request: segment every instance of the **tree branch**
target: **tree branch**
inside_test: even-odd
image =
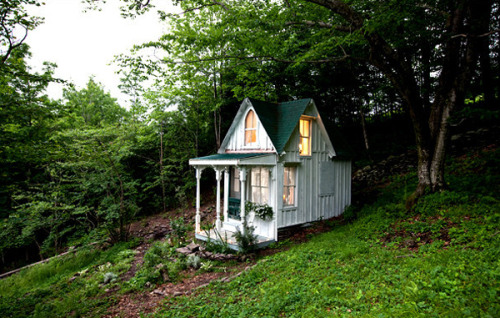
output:
[[[286,22],[285,25],[302,25],[313,26],[317,26],[325,28],[332,28],[333,26],[332,24],[323,22],[321,21],[316,21],[318,22],[312,21],[305,20],[298,22],[292,21]]]
[[[451,36],[451,40],[452,39],[460,37],[466,38],[471,37],[480,38],[489,36],[496,33],[500,33],[500,29],[496,29],[489,32],[482,34],[478,35],[468,34],[458,34]]]
[[[304,20],[299,22],[297,21],[289,21],[284,24],[288,26],[293,25],[304,25],[313,27],[316,26],[318,27],[332,29],[343,32],[351,32],[355,29],[349,26],[335,25],[335,26],[330,23],[325,22],[321,21],[314,21]]]
[[[173,17],[178,17],[187,13],[190,12],[201,10],[201,9],[210,7],[214,6],[218,6],[222,7],[225,11],[229,11],[229,9],[224,3],[213,0],[211,4],[205,4],[197,7],[186,9],[186,10],[179,13],[172,13],[166,14],[166,16]]]
[[[0,59],[0,65],[6,64],[5,63],[11,54],[13,50],[22,45],[23,43],[26,39],[28,34],[28,29],[29,28],[24,25],[19,25],[24,28],[25,32],[23,38],[16,43],[12,41],[13,35],[9,30],[9,29],[5,24],[5,20],[7,16],[9,10],[5,10],[3,17],[2,15],[0,26],[5,30],[5,37],[9,44],[5,54],[2,55]]]
[[[323,7],[343,17],[350,22],[351,22],[354,28],[357,29],[362,28],[364,20],[362,16],[357,12],[353,10],[350,6],[342,1],[336,0],[306,0],[307,2],[314,3]]]

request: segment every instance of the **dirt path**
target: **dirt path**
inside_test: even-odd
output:
[[[174,283],[167,283],[157,286],[152,290],[122,295],[116,294],[117,290],[108,290],[106,297],[117,299],[115,304],[110,307],[107,314],[102,317],[140,317],[142,313],[152,313],[161,301],[167,297],[174,297],[191,294],[194,290],[211,282],[233,276],[244,269],[249,263],[240,263],[230,268],[225,272],[209,272],[196,274],[196,270],[192,269],[186,270],[180,274],[184,277],[181,281]],[[133,278],[143,262],[143,257],[154,241],[162,241],[172,230],[169,221],[181,217],[188,223],[194,219],[195,211],[192,207],[181,212],[177,211],[170,211],[166,213],[151,216],[145,219],[132,223],[130,229],[131,236],[143,238],[144,243],[135,248],[137,252],[132,263],[131,268],[121,278],[124,282]],[[213,222],[213,213],[209,213],[214,207],[207,205],[201,208],[202,221],[209,222]],[[194,240],[194,232],[190,231],[187,235],[187,241]]]
[[[108,314],[102,317],[110,318],[113,317],[124,317],[139,318],[143,314],[153,312],[163,299],[170,297],[174,297],[191,294],[198,288],[202,287],[214,281],[236,276],[243,271],[249,265],[246,263],[242,263],[230,269],[232,271],[222,272],[209,272],[195,275],[195,270],[188,271],[188,276],[179,282],[162,284],[151,291],[146,291],[138,293],[129,293],[120,298],[117,303],[108,310]]]

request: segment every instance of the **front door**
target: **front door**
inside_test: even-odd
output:
[[[241,194],[240,189],[239,168],[233,167],[230,172],[230,186],[228,208],[228,217],[234,219],[240,220],[240,216]]]

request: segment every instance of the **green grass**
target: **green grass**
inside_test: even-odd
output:
[[[60,317],[99,316],[109,304],[110,300],[102,296],[107,288],[111,288],[118,283],[103,284],[105,273],[113,273],[119,276],[128,270],[134,254],[129,248],[132,243],[116,245],[105,251],[90,249],[81,251],[74,255],[68,255],[41,265],[26,269],[17,274],[0,281],[0,317]]]
[[[289,250],[261,260],[256,267],[229,283],[214,283],[191,296],[168,299],[154,317],[324,317],[343,316],[382,317],[500,317],[500,202],[498,198],[498,165],[490,163],[498,159],[498,151],[469,156],[450,162],[450,191],[430,195],[420,201],[412,213],[404,210],[404,199],[415,186],[414,176],[395,178],[374,204],[357,209],[358,219],[347,225],[337,226],[330,232],[317,236],[307,243],[295,246]],[[414,239],[416,247],[410,249],[405,247],[405,240]]]

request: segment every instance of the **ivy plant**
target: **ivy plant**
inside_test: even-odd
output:
[[[245,211],[251,212],[252,211],[260,218],[265,221],[269,221],[272,220],[273,216],[273,211],[272,207],[266,204],[260,204],[247,201],[245,204]]]

